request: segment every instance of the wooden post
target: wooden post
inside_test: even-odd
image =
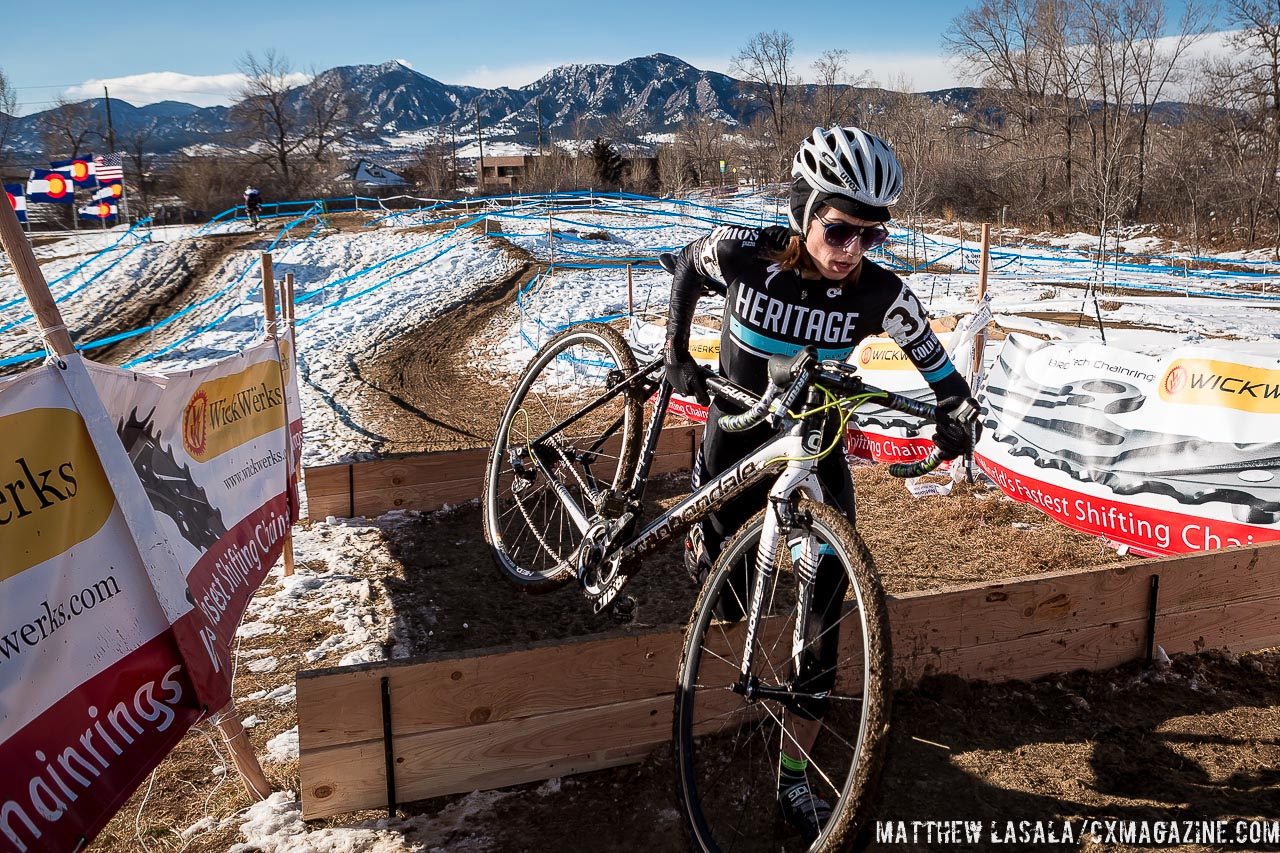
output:
[[[292,330],[292,274],[288,273],[286,278],[278,282],[280,305],[280,325],[287,329]],[[294,575],[295,561],[292,533],[292,525],[283,538],[283,576],[288,577]],[[285,428],[286,454],[292,454],[292,439],[289,426],[290,420],[287,405],[285,411]],[[293,354],[296,353],[296,341],[292,342],[289,367],[296,372],[296,361]],[[291,473],[291,487],[296,483],[297,471]],[[282,380],[284,375],[282,369]]]
[[[981,233],[981,245],[979,265],[979,284],[975,310],[981,311],[986,295],[989,264],[990,244],[990,223],[983,223]],[[985,348],[986,334],[985,327],[976,333],[973,344],[973,362],[970,373],[970,384],[975,397],[978,391],[978,382],[981,375],[982,361]],[[966,461],[966,481],[971,484],[974,480],[974,470],[976,463],[970,454],[965,457]]]
[[[276,327],[275,287],[274,281],[272,257],[270,253],[263,253],[261,262],[263,303],[266,335],[275,337]]]
[[[294,277],[293,273],[286,273],[284,281],[284,302],[287,325],[292,335],[292,345],[290,349],[292,376],[297,377],[297,356],[298,346],[295,322]],[[294,573],[294,562],[295,558],[293,548],[292,527],[285,536],[284,550],[285,556],[284,575],[289,576]],[[293,472],[294,490],[298,491],[303,490],[302,469],[299,464]],[[292,436],[288,433],[288,452],[292,453]]]
[[[552,222],[552,214],[548,212],[548,239],[550,254],[550,265],[554,266],[554,236]]]
[[[270,253],[263,253],[262,260],[263,286],[263,302],[265,322],[265,333],[268,338],[275,339],[278,335],[278,326],[276,305],[278,285],[280,293],[280,303],[279,322],[288,325],[292,299],[286,295],[291,288],[288,278],[277,283],[273,278],[272,259]],[[294,559],[292,534],[291,529],[286,533],[283,545],[283,576],[291,576],[294,571]],[[286,453],[291,453],[289,429],[289,415],[286,407],[285,419]]]
[[[984,223],[982,228],[980,266],[977,304],[980,309],[986,296],[987,289],[990,243],[990,224]],[[980,370],[983,353],[985,346],[986,334],[985,329],[978,332],[974,341],[974,357],[973,376],[977,377]]]
[[[286,273],[284,284],[285,295],[284,302],[286,319],[292,331],[295,318],[294,291],[294,277],[293,273]],[[296,340],[294,350],[296,352]],[[294,361],[296,362],[296,354]]]
[[[634,312],[633,305],[633,265],[629,262],[626,267],[627,271],[628,310],[628,315],[632,316]]]
[[[21,287],[31,307],[41,335],[47,347],[56,355],[68,355],[74,352],[74,348],[59,311],[12,206],[6,203],[0,205],[0,245],[10,259]]]
[[[233,700],[221,710],[213,715],[211,720],[217,728],[230,752],[247,794],[259,801],[265,800],[272,791],[246,735]]]

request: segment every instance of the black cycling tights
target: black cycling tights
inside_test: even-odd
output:
[[[816,654],[810,649],[805,652],[796,689],[806,692],[827,692],[834,686],[839,639],[838,622],[849,580],[835,558],[824,557],[819,560],[813,598],[814,612],[821,615],[813,629],[822,631]],[[731,467],[776,434],[767,424],[740,433],[728,433],[719,428],[718,420],[722,413],[713,402],[709,410],[707,425],[693,473],[694,489]],[[708,560],[714,563],[727,540],[765,506],[772,481],[767,477],[702,522],[704,543]],[[819,462],[817,473],[828,502],[840,508],[852,524],[855,520],[855,500],[852,476],[841,445]],[[721,618],[735,622],[744,615],[738,603],[749,601],[750,580],[745,563],[739,563],[730,581],[738,600],[723,596],[716,612]],[[820,719],[827,708],[825,701],[813,701],[796,710],[807,719]],[[824,448],[834,441],[841,425],[834,411],[824,427]]]

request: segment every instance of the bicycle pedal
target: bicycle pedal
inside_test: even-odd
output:
[[[613,621],[621,624],[625,624],[634,621],[637,610],[637,601],[631,596],[621,596],[609,605],[610,615]]]

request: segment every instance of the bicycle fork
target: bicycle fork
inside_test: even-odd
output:
[[[806,496],[816,500],[821,500],[820,487],[810,464],[791,462],[770,492],[768,513],[763,524],[756,557],[756,568],[748,612],[745,644],[739,680],[731,689],[749,700],[774,699],[790,707],[799,696],[792,685],[763,685],[754,671],[757,640],[760,634],[765,598],[776,570],[775,561],[779,545],[795,526],[793,497]],[[791,640],[791,671],[793,680],[799,677],[806,638],[820,549],[813,537],[802,537],[798,551],[792,555],[796,577],[796,608]]]

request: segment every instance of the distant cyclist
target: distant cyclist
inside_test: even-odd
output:
[[[259,190],[251,185],[247,185],[244,191],[244,206],[252,227],[256,229],[258,227],[261,208],[261,199]]]
[[[821,358],[846,359],[866,336],[888,332],[933,389],[941,414],[934,440],[948,460],[971,450],[971,437],[965,427],[947,416],[967,401],[975,407],[967,381],[954,369],[919,300],[898,276],[865,258],[863,253],[883,243],[889,234],[884,226],[903,185],[897,157],[884,141],[856,127],[816,128],[794,157],[788,227],[753,229],[722,226],[684,248],[676,263],[664,356],[667,376],[677,393],[708,401],[701,370],[689,353],[690,329],[703,275],[728,285],[718,367],[724,376],[758,394],[765,392],[769,355],[795,353],[808,344],[817,347]],[[832,809],[810,789],[807,779],[808,759],[826,712],[825,694],[833,687],[838,640],[838,611],[819,614],[826,628],[816,656],[806,652],[795,682],[815,696],[787,714],[778,770],[778,800],[785,819],[809,841],[817,839]],[[766,504],[768,482],[733,500],[692,530],[686,546],[689,568],[698,580],[703,579],[728,538]],[[726,433],[717,423],[724,413],[718,400],[711,403],[694,472],[694,489],[732,467],[772,436],[767,425],[744,432]],[[829,500],[854,521],[854,491],[850,469],[841,452],[823,458],[817,470]],[[841,603],[848,577],[824,559],[819,562],[814,600]],[[834,410],[826,425],[826,445],[834,443],[841,419]],[[735,588],[746,587],[746,577],[733,579]],[[722,614],[724,619],[742,618],[739,612]]]

